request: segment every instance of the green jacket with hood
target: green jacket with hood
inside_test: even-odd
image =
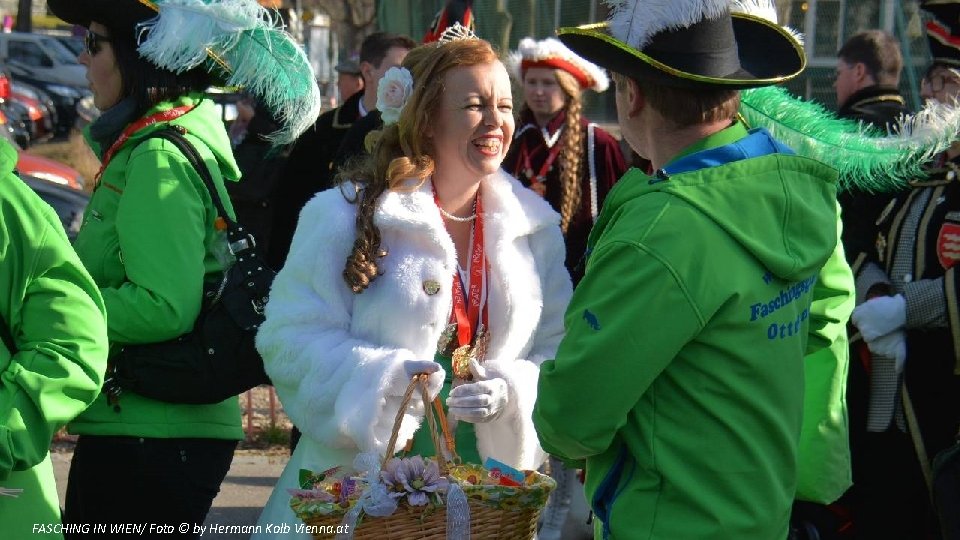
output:
[[[108,330],[112,349],[121,344],[161,342],[190,331],[200,310],[204,282],[218,279],[229,260],[222,255],[226,251],[225,237],[214,228],[216,212],[202,179],[172,142],[150,135],[166,126],[165,122],[143,128],[128,139],[109,162],[85,212],[84,222],[73,246],[101,289],[108,315]],[[73,434],[162,438],[195,437],[226,439],[242,439],[239,401],[236,397],[211,405],[169,404],[125,391],[120,397],[118,409],[109,404],[103,395],[68,427]],[[196,106],[193,110],[168,123],[186,128],[187,137],[205,161],[227,210],[232,212],[223,181],[240,178],[227,134],[212,102],[199,94],[156,105],[147,115],[178,106]],[[91,146],[99,156],[104,152],[86,133]]]
[[[836,171],[818,162],[796,156],[760,129],[750,133],[736,124],[687,148],[654,178],[632,169],[612,190],[592,233],[585,277],[576,290],[566,315],[567,333],[554,359],[541,365],[534,419],[544,450],[567,459],[586,460],[586,495],[603,526],[603,537],[622,539],[785,539],[797,480],[797,457],[804,397],[804,358],[807,352],[812,294],[822,267],[837,247]]]
[[[53,436],[57,430],[86,408],[98,395],[106,367],[107,339],[104,304],[97,287],[71,248],[59,219],[53,210],[13,173],[18,154],[8,143],[0,140],[0,260],[3,270],[0,274],[0,332],[5,336],[0,342],[0,490],[23,490],[16,497],[0,494],[0,528],[5,538],[62,537],[59,531],[60,513],[56,484],[48,450]],[[44,524],[49,527],[41,530],[33,527]]]

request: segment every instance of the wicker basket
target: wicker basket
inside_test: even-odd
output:
[[[470,537],[475,540],[513,540],[534,539],[540,512],[555,484],[549,476],[534,471],[535,481],[530,485],[516,486],[475,485],[458,481],[468,500],[470,515]],[[363,516],[353,533],[354,539],[385,540],[445,540],[447,520],[445,505],[429,511],[402,503],[392,515],[384,517]],[[453,438],[448,430],[442,406],[437,398],[431,407],[426,407],[426,415],[441,473],[452,482],[459,466]],[[419,386],[425,404],[429,401],[426,389],[426,375],[419,375],[413,379],[403,398],[381,466],[385,465],[394,452],[401,420],[414,391]],[[344,514],[310,515],[295,508],[295,512],[306,525],[315,527],[313,537],[319,540],[333,539],[336,534],[323,534],[324,530],[334,530],[342,523]],[[440,438],[437,433],[438,424],[443,433],[443,440],[447,453],[442,452]],[[539,501],[531,505],[530,500]]]

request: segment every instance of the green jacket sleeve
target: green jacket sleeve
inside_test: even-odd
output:
[[[846,325],[855,303],[854,281],[853,274],[846,260],[842,244],[839,244],[821,271],[813,291],[807,351],[804,361],[805,388],[804,395],[804,414],[798,454],[798,476],[797,499],[824,504],[832,503],[852,484],[848,432],[848,421],[845,396],[849,357]]]
[[[676,274],[666,261],[641,243],[613,241],[598,246],[590,258],[590,265],[584,278],[576,288],[565,318],[567,333],[559,348],[556,359],[541,364],[534,421],[542,446],[549,453],[564,459],[582,459],[606,451],[619,429],[626,423],[628,414],[657,376],[702,326],[702,319]]]
[[[0,480],[6,479],[11,472],[29,469],[42,461],[47,454],[52,437],[57,430],[84,410],[98,396],[106,367],[107,343],[104,305],[97,287],[73,251],[54,212],[45,205],[16,178],[6,184],[21,183],[13,188],[20,203],[11,209],[10,199],[1,200],[0,222],[3,272],[0,281],[5,293],[1,299],[3,324],[8,325],[17,350],[15,354],[0,345]]]
[[[168,143],[157,138],[143,143],[133,151],[126,167],[126,185],[119,204],[116,224],[127,281],[117,288],[103,288],[102,293],[110,317],[109,332],[111,342],[128,343],[149,343],[171,339],[190,330],[200,310],[205,266],[205,239],[208,217],[200,189],[204,189],[198,175],[178,150],[159,148]]]

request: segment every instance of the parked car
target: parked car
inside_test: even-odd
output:
[[[11,98],[11,84],[8,77],[0,72],[0,129],[5,137],[19,147],[26,148],[30,143],[30,136],[29,129],[32,125],[27,109]]]
[[[15,83],[29,85],[39,95],[41,100],[50,105],[55,112],[53,126],[55,136],[62,137],[69,135],[77,120],[77,104],[84,97],[92,94],[88,88],[70,86],[57,83],[52,83],[31,77],[28,73],[20,72],[16,69],[10,68]]]
[[[82,191],[25,174],[21,171],[19,176],[29,186],[46,202],[56,211],[71,242],[75,239],[82,223],[85,209],[89,201],[89,195]]]
[[[90,93],[89,84],[86,78],[86,69],[77,61],[77,55],[58,38],[53,36],[29,33],[11,32],[0,34],[0,61],[5,72],[17,83],[30,85],[52,103],[57,112],[52,126],[56,136],[67,136],[77,121],[76,107],[79,100]]]
[[[50,98],[42,92],[31,86],[15,81],[11,86],[10,99],[15,105],[21,107],[25,116],[20,117],[26,126],[31,139],[31,143],[48,139],[54,135],[54,130],[57,114],[55,106]]]
[[[74,87],[87,87],[86,68],[79,63],[76,54],[54,37],[46,35],[20,32],[0,33],[0,60],[10,68],[18,67],[31,71],[31,78]]]
[[[18,155],[17,170],[22,173],[77,190],[82,190],[85,185],[85,178],[75,169],[52,159],[27,153],[19,149]]]
[[[59,41],[75,54],[78,57],[83,51],[85,46],[83,37],[71,35],[53,35],[53,37]]]
[[[8,102],[0,106],[0,128],[1,136],[12,142],[16,147],[25,148],[29,146],[30,142],[30,137],[25,123],[20,118],[27,113],[21,113],[16,110],[18,105],[12,102]]]

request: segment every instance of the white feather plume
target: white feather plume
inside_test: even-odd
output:
[[[639,50],[646,46],[654,35],[662,31],[688,27],[702,20],[718,18],[730,8],[730,0],[604,0],[611,11],[609,22],[610,33],[613,37]]]
[[[731,0],[730,9],[732,13],[740,13],[749,15],[764,19],[774,24],[778,24],[778,17],[774,0]],[[791,35],[798,43],[802,45],[804,41],[804,37],[802,33],[786,25],[780,26]]]
[[[243,30],[250,30],[263,23],[273,24],[273,19],[268,11],[255,2],[240,0],[211,0],[207,2],[200,0],[167,0],[158,4],[162,14],[140,26],[151,30],[138,48],[141,54],[160,66],[175,72],[183,72],[194,68],[207,60],[207,48],[214,46],[227,49],[233,46]]]
[[[143,57],[162,68],[180,73],[205,64],[211,72],[220,71],[225,85],[242,87],[254,95],[272,112],[281,125],[281,129],[269,137],[278,144],[290,142],[312,125],[320,110],[321,98],[312,68],[304,52],[283,29],[278,17],[274,12],[262,7],[254,0],[166,0],[158,3],[159,15],[139,25],[140,39],[138,50]]]

